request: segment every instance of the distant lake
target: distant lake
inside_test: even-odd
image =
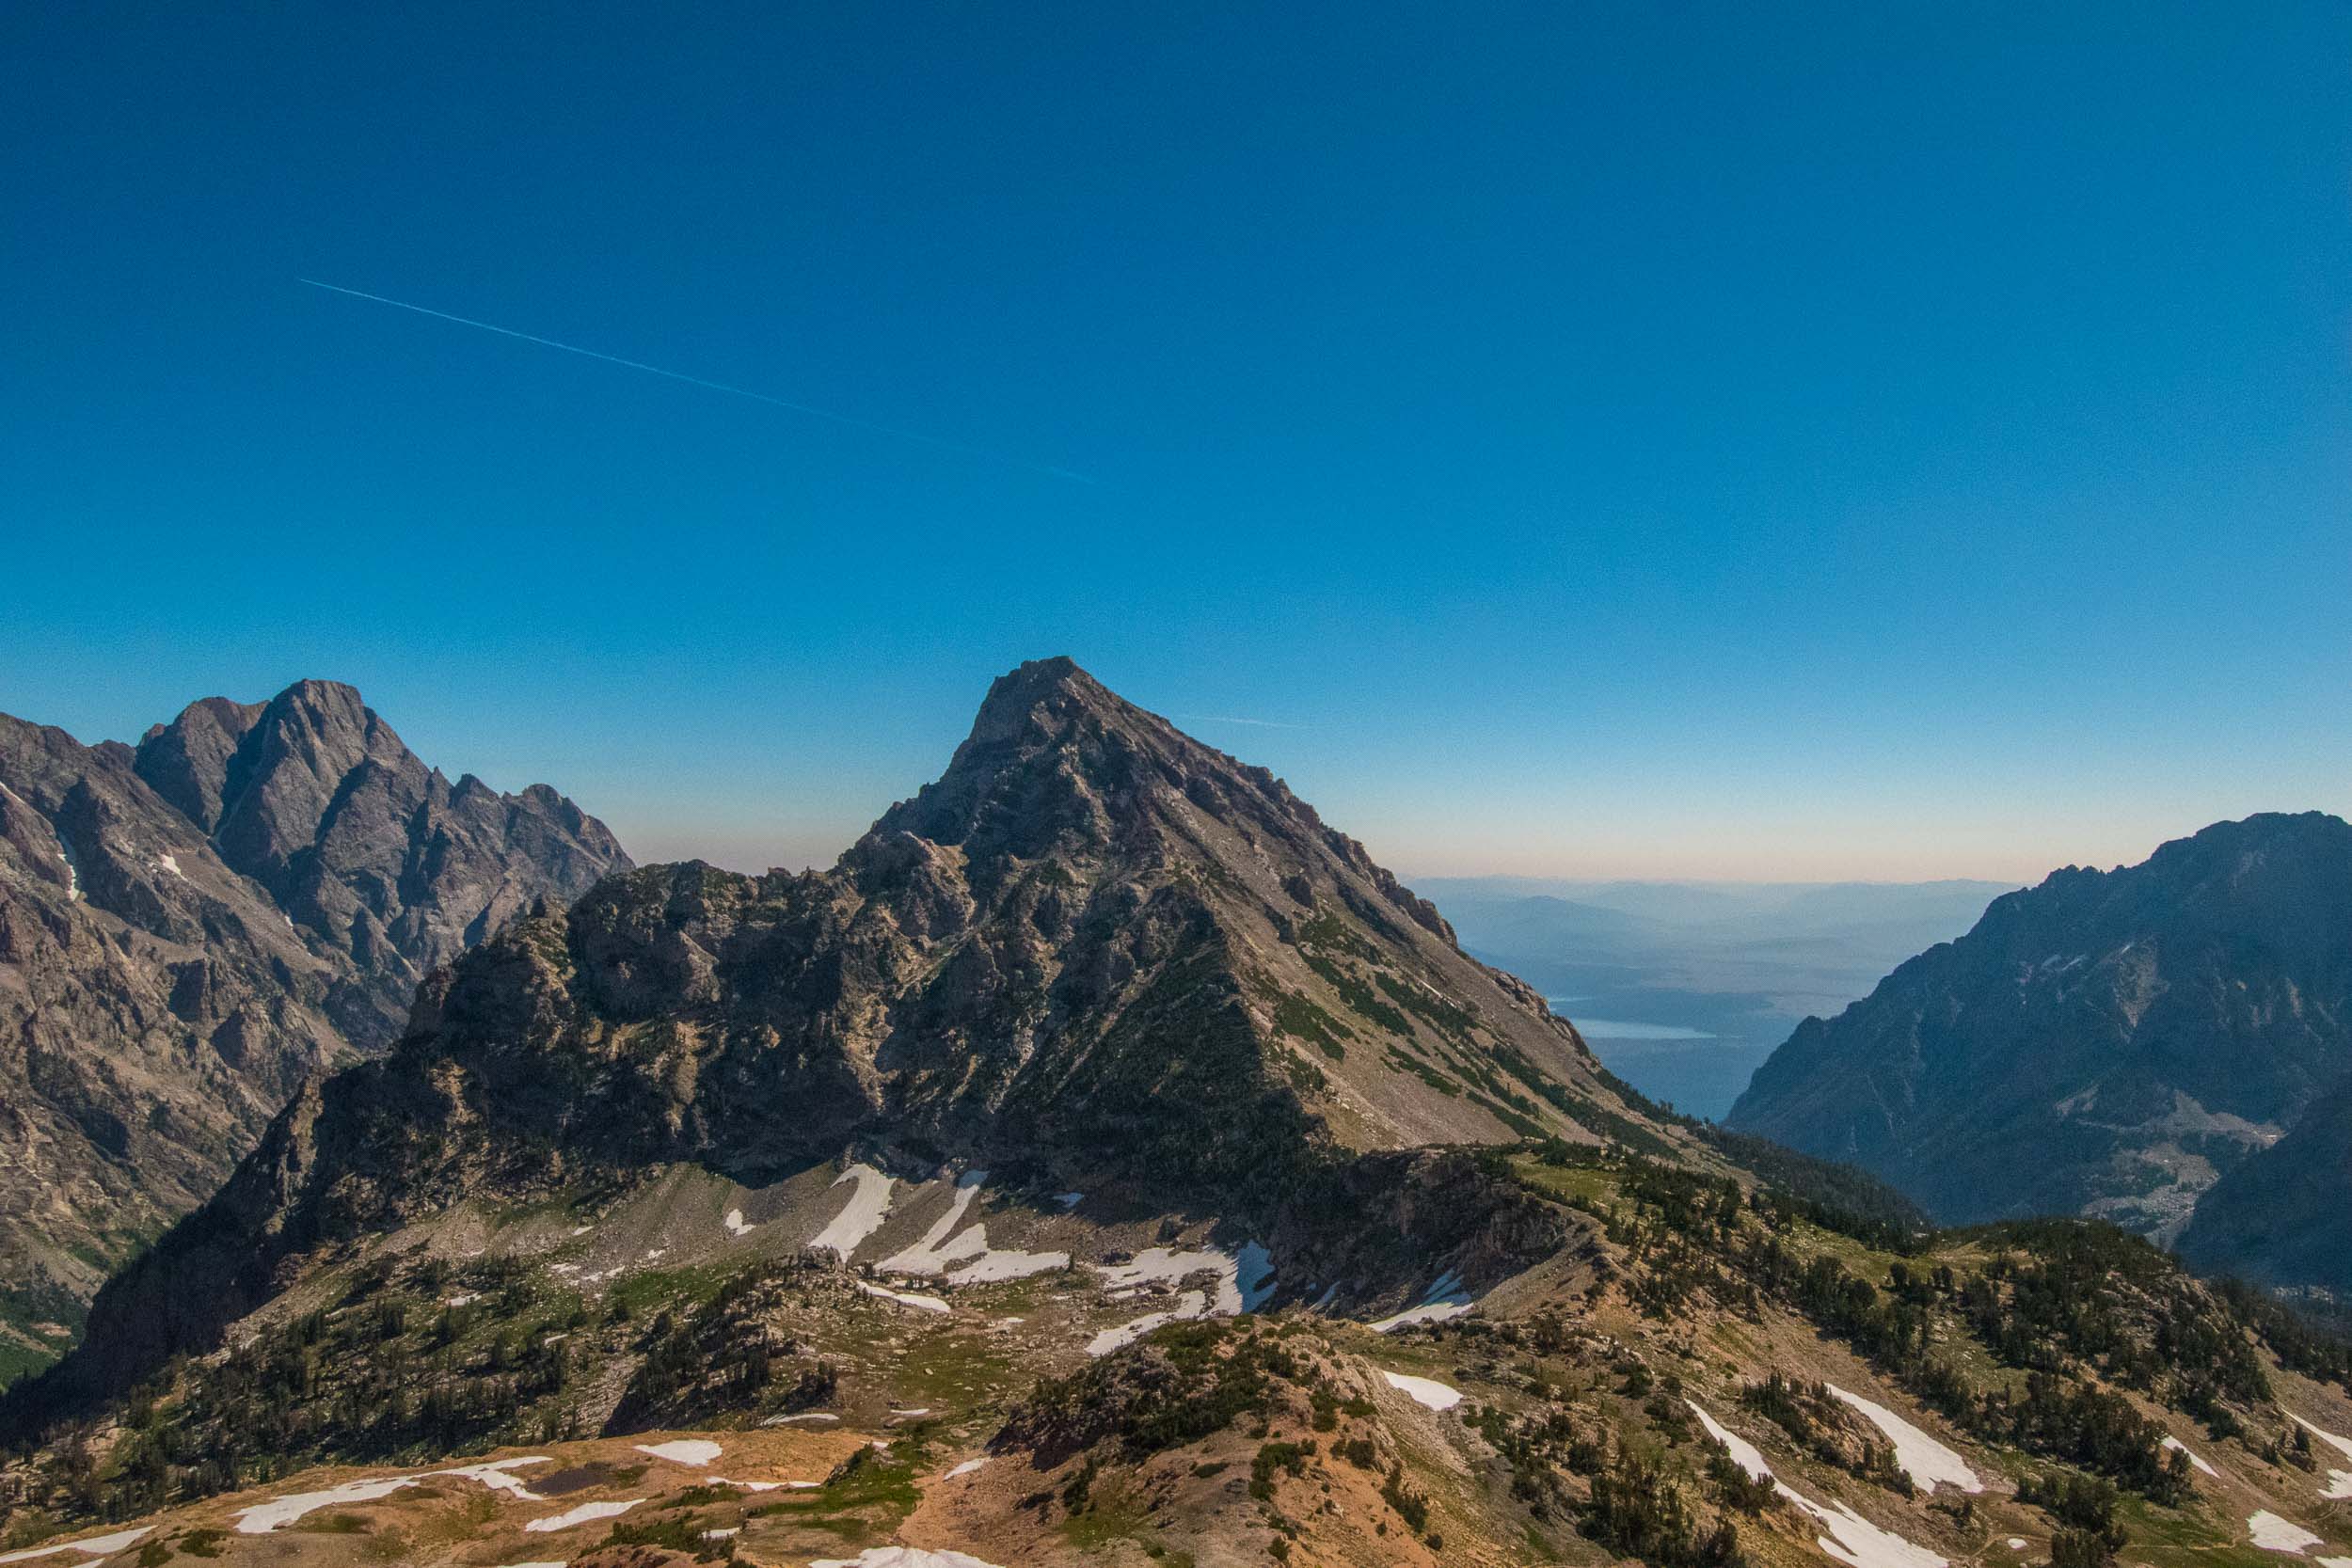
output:
[[[1570,1021],[1580,1033],[1589,1037],[1629,1040],[1710,1040],[1722,1037],[1716,1034],[1685,1026],[1584,1017],[1569,1014]],[[1564,999],[1550,999],[1556,1009]]]

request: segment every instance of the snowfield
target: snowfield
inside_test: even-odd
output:
[[[1828,1392],[1861,1414],[1888,1437],[1895,1447],[1897,1463],[1917,1487],[1931,1492],[1939,1484],[1950,1484],[1964,1493],[1982,1493],[1985,1486],[1957,1452],[1887,1408],[1830,1384]]]
[[[1685,1401],[1709,1435],[1725,1446],[1735,1463],[1754,1480],[1772,1480],[1776,1493],[1813,1518],[1827,1533],[1817,1538],[1817,1545],[1826,1554],[1851,1568],[1949,1568],[1946,1559],[1870,1522],[1842,1503],[1827,1508],[1799,1493],[1774,1476],[1758,1449],[1724,1428],[1694,1402]]]
[[[722,1454],[721,1444],[705,1439],[679,1439],[658,1443],[634,1445],[638,1451],[683,1465],[693,1466],[705,1466],[717,1460]]]
[[[294,1494],[237,1511],[237,1531],[248,1535],[267,1534],[319,1509],[344,1504],[377,1500],[432,1477],[453,1476],[469,1479],[522,1499],[540,1500],[520,1479],[505,1473],[515,1467],[551,1462],[545,1456],[532,1456],[406,1475],[350,1481],[315,1492]]]
[[[2327,1431],[2290,1412],[2291,1418],[2312,1436],[2332,1447],[2348,1459],[2352,1459],[2352,1440]],[[2320,1495],[2328,1499],[2352,1497],[2352,1471],[2330,1467],[2328,1471],[2329,1481]]]
[[[1413,1323],[1441,1322],[1464,1315],[1471,1309],[1473,1303],[1458,1275],[1449,1270],[1435,1281],[1419,1305],[1369,1325],[1374,1332],[1384,1334]]]
[[[882,1273],[945,1276],[949,1286],[1016,1279],[1068,1266],[1070,1259],[1066,1252],[1031,1253],[990,1247],[984,1223],[952,1235],[983,1188],[987,1172],[975,1170],[958,1178],[948,1212],[930,1228],[921,1240],[877,1265]]]
[[[818,1560],[811,1562],[810,1568],[999,1568],[982,1560],[958,1551],[936,1551],[906,1546],[868,1547],[856,1558]]]
[[[2201,1456],[2189,1449],[2175,1437],[2168,1435],[2161,1440],[2161,1447],[2167,1449],[2178,1451],[2187,1454],[2189,1462],[2194,1468],[2205,1475],[2217,1477],[2218,1473],[2214,1466]],[[2341,1475],[2342,1471],[2333,1473]]]
[[[1463,1397],[1458,1390],[1443,1383],[1429,1379],[1383,1370],[1382,1376],[1388,1384],[1427,1408],[1437,1411],[1449,1410],[1459,1404]]]
[[[1231,1255],[1214,1247],[1189,1251],[1151,1247],[1124,1265],[1092,1265],[1108,1292],[1135,1291],[1152,1284],[1176,1285],[1205,1272],[1216,1276],[1213,1293],[1195,1289],[1182,1293],[1174,1308],[1152,1313],[1095,1336],[1087,1348],[1089,1355],[1099,1356],[1115,1351],[1168,1322],[1253,1313],[1272,1296],[1273,1259],[1263,1244],[1250,1240]]]
[[[97,1558],[124,1550],[151,1532],[154,1527],[148,1526],[130,1528],[103,1536],[50,1544],[0,1555],[0,1564],[25,1561],[64,1552],[76,1551]]]
[[[852,1164],[833,1184],[856,1183],[849,1201],[834,1218],[807,1244],[813,1249],[831,1249],[846,1262],[860,1244],[881,1227],[890,1209],[893,1179],[864,1164]]]
[[[526,1523],[522,1528],[528,1532],[552,1532],[625,1513],[647,1499],[637,1498],[616,1501],[596,1501],[582,1503],[562,1513]]]

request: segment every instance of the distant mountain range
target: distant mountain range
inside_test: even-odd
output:
[[[1919,953],[1835,1019],[1808,1019],[1756,1073],[1728,1124],[1825,1158],[1853,1162],[1895,1183],[1948,1224],[2050,1212],[2092,1213],[2180,1247],[2194,1260],[2280,1283],[2352,1290],[2352,826],[2311,812],[2222,823],[2160,847],[2145,863],[2106,872],[2074,867],[1995,901],[1967,935]]]
[[[1666,1113],[1613,1076],[1532,988],[1463,952],[1446,920],[1268,773],[1204,746],[1055,658],[999,678],[946,769],[822,872],[744,877],[691,863],[613,868],[576,899],[505,900],[484,877],[388,876],[358,845],[443,864],[403,835],[335,832],[336,806],[407,768],[337,762],[241,805],[269,768],[219,765],[199,723],[174,805],[120,754],[55,753],[119,797],[98,836],[61,800],[10,820],[18,876],[52,856],[24,913],[167,968],[123,918],[81,908],[162,879],[217,890],[208,917],[277,965],[286,1044],[339,1049],[320,1020],[379,1016],[350,955],[480,939],[426,977],[390,1049],[299,1088],[220,1190],[106,1282],[76,1351],[0,1395],[0,1555],[433,1567],[522,1562],[657,1568],[717,1561],[922,1568],[1640,1562],[1650,1568],[2237,1561],[2281,1542],[2346,1558],[2320,1444],[2352,1445],[2352,1354],[2262,1297],[2203,1286],[2146,1243],[2088,1221],[1945,1233],[1872,1177]],[[309,703],[249,754],[389,758],[353,700],[331,725]],[[593,859],[584,821],[548,857],[544,822],[513,822],[536,876]]]
[[[605,827],[544,784],[504,796],[468,774],[454,784],[416,758],[348,685],[305,680],[262,704],[200,700],[139,741],[84,746],[64,732],[0,714],[0,1379],[70,1345],[87,1301],[111,1269],[214,1192],[308,1075],[390,1044],[424,975],[543,900],[566,901],[628,860]]]
[[[2009,885],[1993,882],[1765,884],[1484,879],[1422,879],[1417,884],[1447,913],[1468,949],[1525,977],[1574,1016],[1600,1058],[1645,1093],[1697,1117],[1723,1117],[1766,1057],[1805,1016],[1829,1013],[1864,995],[1902,958],[1963,932]]]

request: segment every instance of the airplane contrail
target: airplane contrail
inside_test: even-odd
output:
[[[306,277],[296,277],[296,281],[313,288],[406,310],[768,404],[850,428],[911,441],[975,459],[1008,466],[1066,481],[1091,485],[1099,482],[1073,470],[1026,460],[756,391],[377,294]]]

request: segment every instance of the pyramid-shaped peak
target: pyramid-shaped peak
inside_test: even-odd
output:
[[[1130,816],[1138,803],[1135,790],[1153,768],[1140,760],[1198,750],[1203,758],[1215,757],[1164,721],[1119,698],[1066,656],[1026,662],[993,681],[966,737],[939,779],[882,816],[874,832],[885,837],[904,832],[936,843],[969,845],[976,839],[1025,858],[1079,843],[1099,844],[1115,829],[1109,815]]]
[[[1150,717],[1120,699],[1065,655],[1025,662],[994,680],[977,716],[968,745],[982,746],[1011,740],[1040,729],[1057,730],[1079,713],[1146,720]]]

